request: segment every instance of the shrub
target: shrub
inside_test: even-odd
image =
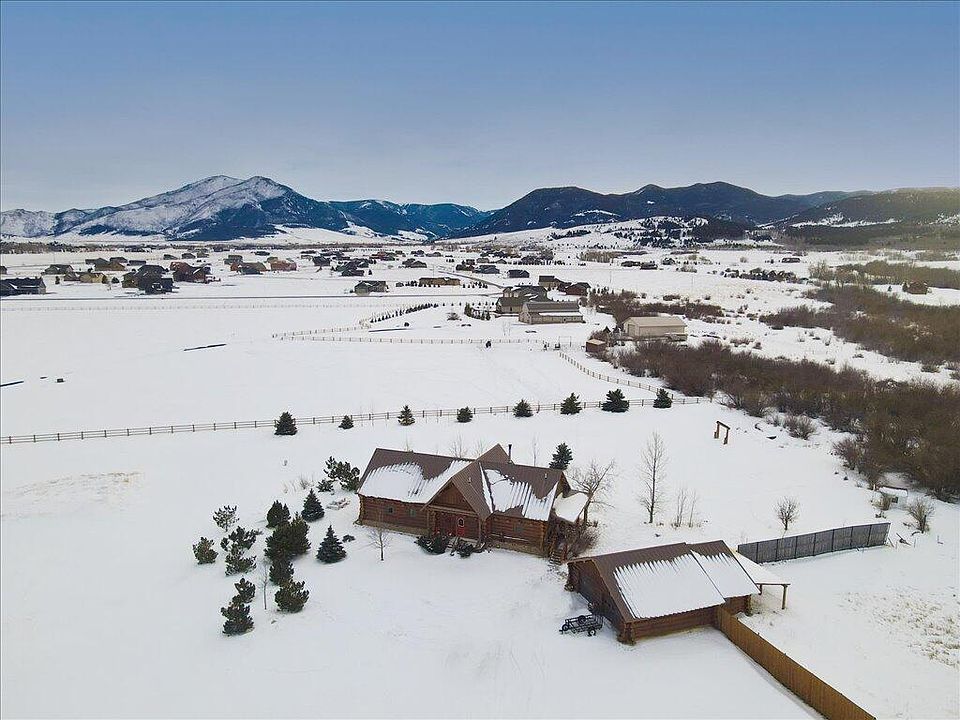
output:
[[[309,597],[309,591],[304,588],[305,584],[303,581],[295,582],[291,580],[282,586],[275,594],[275,600],[280,610],[286,612],[298,612],[302,610]]]
[[[799,513],[799,502],[795,499],[785,497],[779,501],[776,507],[776,514],[783,526],[785,532],[789,530],[790,523],[795,521]]]
[[[214,563],[218,555],[217,551],[213,548],[214,542],[202,536],[198,543],[193,546],[193,552],[198,564],[209,564]]]
[[[269,581],[275,585],[282,586],[292,579],[294,571],[292,563],[288,556],[281,554],[274,558],[271,563],[269,570]]]
[[[298,513],[291,522],[278,525],[267,539],[265,555],[273,560],[282,557],[294,557],[307,553],[310,547],[308,535],[309,526]]]
[[[351,416],[345,415],[341,421],[338,427],[341,429],[351,429],[355,426]]]
[[[601,409],[608,412],[617,412],[615,413],[626,412],[629,408],[629,401],[625,399],[623,392],[618,389],[607,391],[606,400],[601,404]]]
[[[398,420],[401,426],[407,426],[411,425],[415,423],[415,419],[413,414],[411,410],[408,405],[405,405],[400,412],[398,416]]]
[[[255,593],[255,585],[244,578],[242,578],[234,585],[237,592],[236,598],[239,598],[241,603],[248,604],[253,600]]]
[[[783,424],[790,435],[797,438],[806,440],[816,432],[816,428],[814,423],[809,417],[793,415],[788,415],[784,420]]]
[[[290,512],[286,505],[282,504],[278,501],[274,501],[266,515],[267,528],[275,528],[290,521]]]
[[[530,404],[525,399],[521,399],[513,408],[513,413],[515,417],[531,417],[533,413]]]
[[[458,410],[456,416],[457,422],[462,423],[467,423],[473,420],[473,414],[472,410],[468,407],[463,407]]]
[[[934,507],[932,502],[927,498],[919,497],[907,504],[905,508],[907,512],[914,521],[915,527],[919,532],[924,533],[930,529],[930,518],[934,513]]]
[[[572,392],[561,404],[560,410],[561,414],[565,414],[567,415],[579,413],[582,409],[582,405],[577,396]]]
[[[249,605],[239,601],[238,597],[235,597],[228,606],[221,608],[220,611],[225,619],[223,627],[223,633],[227,635],[237,635],[246,633],[254,627],[253,621],[250,615]]]
[[[243,550],[248,550],[252,548],[255,543],[257,538],[263,533],[259,530],[246,530],[239,526],[221,540],[220,546],[225,552],[231,545],[239,547]]]
[[[225,575],[230,575],[248,572],[255,566],[255,557],[249,557],[245,556],[243,548],[239,545],[233,545],[228,552],[225,558]]]
[[[324,517],[325,512],[322,504],[318,499],[313,489],[311,489],[304,501],[303,509],[301,514],[304,520],[308,522],[313,522]]]
[[[297,434],[297,428],[296,421],[289,412],[284,411],[275,422],[275,435],[279,435],[288,436]]]

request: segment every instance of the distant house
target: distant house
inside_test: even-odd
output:
[[[278,259],[270,260],[270,270],[275,271],[294,271],[298,268],[296,262],[292,260]]]
[[[128,262],[128,266],[133,267],[141,267],[146,265],[146,261],[137,259],[133,259]]]
[[[635,339],[656,339],[685,340],[687,336],[687,327],[683,319],[677,316],[665,315],[656,315],[653,316],[629,317],[623,324],[624,333],[629,337]]]
[[[107,260],[98,257],[93,264],[93,269],[96,271],[121,271],[125,269],[125,264],[115,259]]]
[[[546,290],[538,286],[527,286],[506,287],[502,292],[501,297],[497,299],[496,308],[496,312],[501,315],[518,315],[527,301],[537,299],[547,300]]]
[[[84,271],[76,274],[76,280],[82,283],[101,283],[110,282],[104,273],[96,271]]]
[[[27,295],[46,294],[46,285],[41,277],[29,278],[31,277],[7,277],[0,281],[0,295],[4,296]]]
[[[356,295],[364,296],[368,295],[372,292],[388,292],[388,286],[385,280],[365,280],[359,282],[354,286],[353,291]]]
[[[675,259],[670,257],[666,257],[661,261],[661,265],[667,266],[671,266],[676,265],[676,261]]]
[[[517,268],[508,270],[508,277],[512,279],[529,278],[531,274],[526,270]]]
[[[312,261],[315,266],[320,267],[331,266],[331,259],[329,256],[319,255],[312,255]]]
[[[759,592],[758,586],[727,544],[720,540],[700,543],[677,543],[569,560],[566,589],[578,592],[589,601],[594,611],[606,617],[618,631],[618,640],[631,644],[639,639],[713,624],[718,608],[733,613],[749,611],[751,596]]]
[[[800,263],[802,259],[796,256],[790,256],[782,258],[781,263]]]
[[[927,285],[920,281],[905,282],[902,287],[903,291],[910,294],[927,294],[929,290]]]
[[[171,273],[175,282],[204,283],[210,282],[212,278],[209,266],[203,266],[195,267],[184,261],[174,261],[170,266]]]
[[[497,445],[475,459],[382,449],[375,450],[363,474],[358,494],[360,501],[358,523],[422,535],[439,533],[464,539],[542,555],[562,554],[583,526],[583,513],[588,501],[585,494],[572,492],[563,471],[546,468],[515,464],[501,446]]]
[[[439,277],[421,277],[418,281],[418,287],[433,287],[458,286],[462,283],[459,278],[441,276]]]
[[[237,271],[242,275],[257,275],[261,274],[267,270],[266,266],[261,262],[258,261],[254,262],[242,262],[232,265],[231,266],[231,270]]]
[[[639,266],[641,270],[657,270],[657,265],[655,261],[642,261]]]
[[[580,311],[578,302],[570,301],[530,300],[523,305],[518,318],[520,322],[528,324],[584,323],[585,321]]]
[[[174,285],[173,276],[168,273],[160,265],[145,265],[134,271],[130,271],[123,275],[122,288],[135,288],[147,294],[158,294],[172,292]]]
[[[195,259],[196,257],[197,256],[193,253],[189,252],[183,252],[181,255],[181,259],[187,260],[188,259]]]
[[[72,266],[68,264],[51,264],[44,270],[42,274],[47,275],[66,275],[73,272],[74,270]]]
[[[538,282],[539,286],[547,290],[553,290],[558,288],[561,281],[552,275],[539,275]]]
[[[413,269],[413,268],[420,269],[427,267],[426,262],[412,258],[409,258],[402,263],[402,267]]]
[[[563,283],[559,286],[559,290],[564,294],[570,296],[577,296],[584,297],[588,295],[590,288],[589,283],[583,282],[578,282],[574,283]]]

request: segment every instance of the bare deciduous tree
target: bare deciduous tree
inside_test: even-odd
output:
[[[680,486],[677,491],[675,498],[674,517],[670,525],[675,528],[679,528],[683,523],[687,511],[688,493],[686,486]]]
[[[923,534],[930,529],[930,518],[934,512],[934,507],[932,502],[927,498],[923,497],[919,497],[907,504],[905,508],[907,512],[915,522],[916,529]]]
[[[643,486],[640,498],[641,505],[648,512],[648,522],[652,524],[656,514],[662,507],[664,500],[664,490],[663,477],[667,459],[665,444],[658,432],[653,434],[642,454],[642,464],[641,477]]]
[[[689,500],[686,523],[688,527],[694,527],[696,520],[696,509],[699,498],[698,491],[694,490]]]
[[[463,458],[466,457],[466,446],[462,438],[459,434],[455,439],[451,441],[448,450],[451,456],[459,458]]]
[[[799,513],[799,503],[796,499],[784,497],[777,503],[776,512],[778,518],[782,524],[785,532],[789,529],[789,524],[796,519]]]
[[[259,564],[259,577],[264,606],[264,610],[267,610],[267,588],[269,580],[269,572],[271,561],[265,556],[261,556]]]
[[[536,466],[538,461],[538,441],[537,437],[533,437],[531,441],[532,451],[532,465]]]
[[[603,499],[606,494],[609,483],[614,477],[616,465],[613,460],[603,466],[593,459],[585,469],[575,469],[571,472],[570,479],[571,487],[578,492],[584,493],[587,497],[587,501],[584,511],[584,523],[588,522],[588,512],[592,503],[603,504]]]

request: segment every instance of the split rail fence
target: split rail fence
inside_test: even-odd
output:
[[[182,433],[267,428],[274,428],[274,420],[249,420],[245,421],[234,421],[162,425],[142,427],[15,435],[0,436],[0,444],[13,444],[105,438],[163,435]],[[317,425],[337,423],[347,414],[356,422],[384,420],[396,420],[399,412],[381,412],[377,413],[344,413],[333,415],[295,418],[298,426]],[[456,417],[459,409],[422,409],[413,411],[414,418],[433,418]],[[512,414],[514,405],[472,407],[473,415],[492,414]],[[530,403],[533,413],[560,411],[562,403]],[[653,406],[654,399],[629,400],[632,406]],[[604,401],[585,401],[580,404],[585,409],[598,409]],[[697,399],[675,399],[674,404],[693,404]]]
[[[840,692],[805,668],[741,622],[727,611],[718,608],[715,618],[715,625],[726,637],[762,667],[781,684],[800,699],[829,720],[876,720],[873,716]]]
[[[738,545],[738,552],[753,561],[759,563],[772,562],[814,556],[839,551],[884,545],[888,537],[890,522],[864,525],[849,526],[822,531],[742,544]]]

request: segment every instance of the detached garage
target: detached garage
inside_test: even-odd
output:
[[[722,540],[695,544],[679,543],[581,558],[568,562],[568,590],[580,592],[590,603],[592,611],[606,617],[618,630],[618,640],[631,644],[638,639],[713,624],[717,607],[732,613],[749,611],[750,595],[758,593],[758,588],[727,545]]]

